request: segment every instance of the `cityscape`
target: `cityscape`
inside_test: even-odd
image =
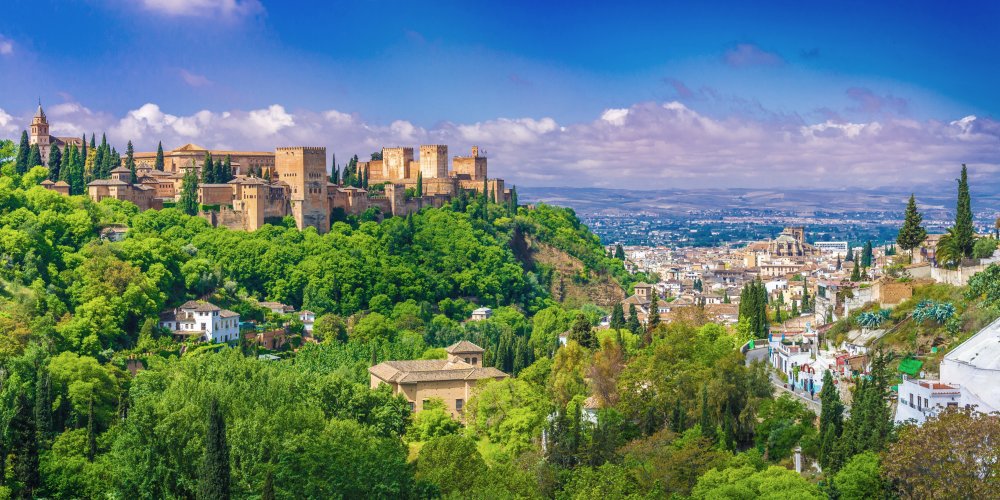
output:
[[[995,49],[1000,7],[988,2],[812,5],[640,2],[618,5],[515,2],[279,2],[272,0],[13,1],[0,22],[0,379],[0,498],[772,499],[995,498],[1000,476],[1000,293],[1000,58]]]

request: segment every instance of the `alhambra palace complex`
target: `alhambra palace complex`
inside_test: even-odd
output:
[[[448,167],[448,147],[444,145],[420,145],[418,158],[414,160],[414,147],[382,148],[382,159],[358,163],[358,171],[366,174],[370,185],[384,183],[384,193],[374,194],[363,189],[330,182],[326,166],[326,149],[322,147],[280,147],[272,152],[220,151],[187,144],[172,151],[164,151],[164,171],[154,169],[156,152],[134,153],[138,182],[132,182],[131,173],[124,165],[112,170],[109,179],[95,180],[87,185],[88,194],[95,201],[110,198],[133,202],[142,210],[163,208],[164,204],[179,201],[184,173],[193,167],[200,174],[206,151],[216,158],[230,156],[234,179],[224,184],[198,184],[198,200],[201,205],[220,208],[200,213],[214,225],[253,231],[270,222],[286,216],[293,216],[299,230],[311,225],[321,232],[329,232],[332,212],[340,208],[346,215],[359,215],[371,207],[378,207],[385,214],[406,215],[427,207],[440,207],[462,190],[492,193],[495,202],[506,202],[511,196],[502,179],[489,179],[487,175],[487,158],[474,145],[470,156],[455,156]],[[30,126],[30,143],[39,145],[43,163],[47,162],[50,145],[55,144],[62,150],[71,143],[81,144],[81,139],[50,136],[45,114],[40,104]],[[69,186],[64,182],[44,181],[45,188],[68,194]],[[421,178],[422,197],[406,197],[405,190],[417,186],[418,173]],[[267,178],[251,176],[251,172],[267,172]]]

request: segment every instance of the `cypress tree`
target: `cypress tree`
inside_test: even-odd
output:
[[[775,323],[782,323],[784,319],[782,317],[781,307],[780,305],[776,305],[774,315],[775,319]]]
[[[198,201],[197,197],[198,183],[197,175],[194,168],[189,168],[182,179],[181,196],[178,205],[179,209],[188,215],[197,215],[198,211]]]
[[[89,146],[92,150],[96,148],[96,138],[94,133],[92,133]]]
[[[626,256],[623,247],[620,243],[616,243],[614,253],[614,258],[622,261],[626,261]]]
[[[92,463],[96,455],[97,447],[96,440],[95,415],[94,410],[93,395],[91,395],[88,404],[88,414],[87,433],[88,445],[87,458]]]
[[[29,160],[28,167],[29,171],[32,167],[44,165],[41,159],[40,150],[38,144],[31,144],[29,152]]]
[[[860,267],[861,267],[859,262],[855,262],[853,267],[852,272],[850,279],[853,282],[857,282],[861,281],[862,277],[860,271]]]
[[[617,330],[625,327],[624,311],[621,302],[615,302],[610,319],[609,324],[610,327]]]
[[[15,479],[20,483],[21,490],[19,497],[24,498],[34,498],[34,493],[41,483],[39,471],[39,460],[36,424],[33,415],[33,407],[25,391],[21,391],[15,403],[13,416],[9,424],[11,450],[14,456],[13,470]]]
[[[926,230],[922,225],[922,215],[918,212],[914,195],[911,194],[905,212],[903,224],[901,226],[896,240],[899,247],[909,251],[912,259],[912,251],[920,245],[926,238],[927,234]]]
[[[52,144],[50,148],[48,161],[49,175],[49,179],[54,181],[58,179],[62,161],[62,152],[56,144]]]
[[[835,268],[838,271],[842,269],[842,263],[839,254],[837,256]]]
[[[418,174],[416,184],[415,193],[416,197],[422,197],[423,195],[422,176],[422,172],[418,172]]]
[[[275,500],[275,494],[273,482],[273,472],[269,468],[266,474],[264,482],[262,489],[262,493],[261,500]]]
[[[75,144],[70,144],[67,148],[65,153],[62,158],[58,176],[56,180],[60,180],[69,183],[70,173],[72,169],[73,160],[76,150]]]
[[[869,239],[865,244],[862,251],[861,262],[861,266],[865,268],[871,267],[873,260],[873,249],[872,244]]]
[[[31,145],[29,143],[29,139],[27,131],[22,131],[22,135],[20,141],[16,157],[15,166],[15,172],[18,174],[23,174],[27,172],[30,167],[29,165]]]
[[[716,437],[716,426],[711,416],[709,404],[707,384],[702,386],[701,397],[701,415],[699,423],[701,427],[702,435],[711,441],[714,441]]]
[[[72,195],[78,195],[83,194],[85,189],[84,172],[84,166],[85,158],[79,156],[75,156],[69,182],[70,186],[70,191]]]
[[[971,257],[976,236],[973,221],[973,216],[969,191],[967,173],[967,166],[963,164],[960,178],[958,181],[958,194],[956,210],[956,217],[952,235],[952,243],[960,252],[965,257]]]
[[[802,312],[812,312],[812,299],[809,293],[807,277],[803,276],[803,283],[802,306]]]
[[[154,167],[156,170],[163,171],[165,167],[164,152],[163,153],[162,140],[158,144],[158,145]]]
[[[799,311],[797,303],[793,300],[792,302],[790,316],[792,318],[796,318],[800,316],[801,315]]]
[[[136,171],[136,165],[134,159],[134,148],[131,140],[129,140],[127,144],[125,164],[126,168],[130,169],[131,175],[131,182],[136,183],[138,179]]]
[[[34,412],[34,416],[36,428],[37,440],[41,443],[47,440],[52,429],[51,386],[51,377],[45,366],[39,366],[36,372],[36,391]]]
[[[640,326],[635,305],[636,304],[630,304],[629,311],[629,318],[626,324],[629,331],[634,334],[638,333]]]
[[[223,162],[222,167],[222,179],[219,181],[225,183],[231,181],[234,177],[232,167],[231,155],[227,154]]]
[[[215,174],[214,163],[210,152],[206,151],[201,170],[201,184],[210,184],[215,183]]]
[[[230,498],[230,488],[231,476],[229,458],[229,449],[226,434],[225,420],[220,410],[216,399],[212,399],[209,406],[208,423],[205,440],[206,446],[201,470],[202,474],[199,485],[198,499],[225,500]]]
[[[658,303],[659,302],[658,293],[654,288],[650,298],[649,313],[649,317],[647,322],[648,330],[651,331],[655,329],[660,323],[660,319]]]
[[[85,132],[82,137],[81,144],[81,148],[78,148],[78,153],[79,151],[81,157],[86,158],[87,154],[87,140]],[[93,137],[92,135],[91,144],[91,149],[93,149]]]

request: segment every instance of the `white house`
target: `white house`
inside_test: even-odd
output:
[[[472,312],[471,321],[475,321],[486,320],[492,316],[492,310],[487,307],[481,307],[476,309]]]
[[[947,406],[974,408],[977,412],[990,413],[1000,410],[1000,365],[1000,318],[946,354],[940,365],[940,376],[938,380],[920,379],[906,379],[899,387],[899,403],[897,407],[896,422],[912,420],[921,423]]]
[[[306,334],[311,334],[313,330],[313,326],[316,318],[314,313],[308,310],[304,310],[299,313],[299,319],[303,324],[303,329]]]
[[[176,338],[195,337],[202,341],[215,342],[226,342],[239,339],[239,314],[228,310],[222,309],[208,302],[200,301],[189,301],[175,309],[165,311],[160,314],[159,326],[170,330]]]

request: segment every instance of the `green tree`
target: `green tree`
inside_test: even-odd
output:
[[[15,172],[18,174],[23,174],[27,172],[29,168],[34,165],[29,165],[31,146],[29,143],[29,139],[27,131],[22,131],[22,133],[15,162]]]
[[[574,319],[568,336],[568,340],[575,341],[585,348],[592,349],[597,346],[597,341],[590,322],[583,313],[578,313]]]
[[[919,246],[926,238],[927,234],[926,229],[922,226],[923,216],[918,212],[914,195],[911,194],[905,211],[903,224],[901,226],[896,240],[899,247],[910,252],[911,258],[913,250]]]
[[[9,423],[9,429],[11,444],[11,450],[14,456],[13,471],[22,498],[33,498],[33,494],[40,485],[39,464],[37,433],[33,413],[32,405],[26,393],[22,392],[17,397],[13,410],[14,414]]]
[[[423,195],[423,191],[422,172],[418,172],[418,174],[416,184],[416,191],[415,193],[416,197],[422,197]]]
[[[623,248],[620,243],[616,243],[614,251],[614,258],[622,261],[626,261],[626,256]]]
[[[851,276],[850,281],[854,282],[858,282],[862,280],[861,269],[861,264],[856,259],[853,263]]]
[[[833,478],[833,483],[840,498],[846,500],[858,500],[886,498],[886,484],[882,477],[879,455],[870,451],[853,456]]]
[[[182,180],[181,195],[178,204],[178,208],[184,213],[188,215],[196,215],[198,212],[198,179],[194,168],[190,168],[185,173]]]
[[[470,439],[462,436],[453,434],[434,438],[424,445],[417,457],[416,474],[416,479],[427,481],[437,486],[443,495],[460,494],[467,491],[470,482],[474,482],[486,474],[488,468],[476,447],[476,443]]]
[[[230,488],[231,476],[229,454],[229,446],[227,441],[225,419],[221,411],[217,399],[212,399],[209,404],[208,413],[208,423],[205,438],[205,447],[198,492],[198,497],[204,499],[230,499]]]
[[[868,268],[872,266],[873,260],[873,248],[870,240],[865,243],[862,250],[861,261],[861,267]]]
[[[660,324],[659,303],[658,293],[654,288],[651,292],[647,325],[647,329],[651,331],[655,329]]]
[[[44,166],[41,158],[39,146],[36,144],[32,144],[30,148],[29,155],[29,170],[35,166]]]
[[[216,182],[216,178],[215,165],[211,153],[206,151],[203,161],[201,171],[201,184],[212,184]]]
[[[961,252],[962,256],[967,257],[971,257],[976,236],[973,220],[973,213],[971,207],[971,200],[969,190],[967,172],[967,167],[963,164],[960,178],[958,181],[958,193],[956,209],[956,217],[954,226],[953,243]]]
[[[438,437],[456,433],[461,428],[461,424],[453,419],[446,409],[443,401],[439,398],[432,398],[423,404],[421,411],[417,413],[407,434],[410,439],[418,441],[426,441]]]
[[[809,482],[796,472],[779,466],[772,466],[759,471],[749,466],[740,466],[709,470],[700,477],[692,492],[692,499],[741,498],[771,498],[820,499],[826,498],[817,486]]]
[[[164,171],[165,165],[164,157],[164,153],[162,145],[162,140],[158,144],[155,160],[154,168],[159,171]]]
[[[616,301],[612,308],[612,313],[609,322],[609,326],[613,329],[617,330],[625,328],[624,310],[621,302]]]
[[[127,144],[125,163],[125,167],[129,169],[131,173],[131,182],[135,183],[138,182],[138,179],[136,171],[136,164],[134,158],[134,148],[130,139]]]
[[[56,144],[52,144],[49,151],[48,163],[49,175],[49,180],[55,180],[59,179],[59,173],[62,162],[62,152]]]
[[[821,467],[826,469],[831,467],[830,459],[835,450],[836,443],[842,433],[844,405],[841,401],[830,371],[828,369],[824,374],[822,388],[819,395],[821,403],[821,409],[819,427],[819,434],[821,441],[819,460]]]
[[[639,322],[635,304],[630,304],[629,309],[629,317],[626,323],[627,329],[634,334],[638,333],[641,327]]]

